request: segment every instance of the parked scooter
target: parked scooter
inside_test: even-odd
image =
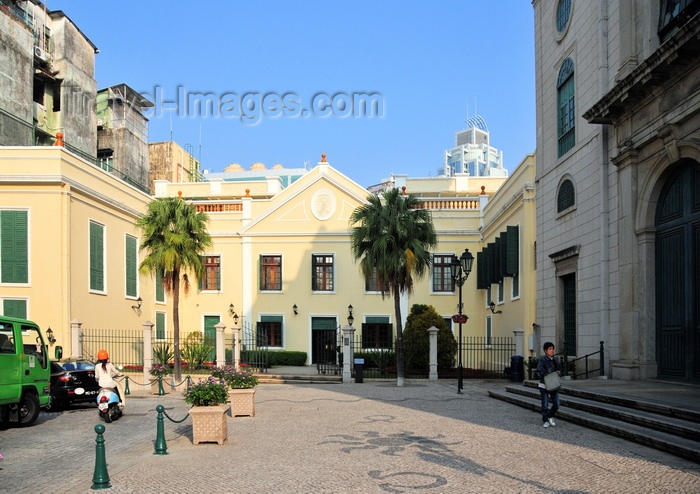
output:
[[[96,398],[100,419],[101,419],[108,423],[119,419],[123,414],[126,398],[120,381],[116,381],[118,394],[111,388],[101,388]]]

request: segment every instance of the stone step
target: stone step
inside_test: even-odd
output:
[[[560,395],[561,406],[583,411],[623,422],[641,426],[700,442],[700,429],[696,422],[679,418],[672,413],[668,414],[650,412],[632,407],[616,405],[603,401],[575,396],[569,393],[570,389],[562,388]],[[529,397],[540,401],[539,389],[526,386],[512,385],[505,388],[507,392]]]
[[[700,443],[683,437],[598,415],[586,411],[563,407],[557,413],[557,417],[567,421],[619,437],[682,457],[695,462],[700,462]],[[488,396],[538,412],[542,409],[539,397],[535,398],[518,393],[508,391],[504,389],[503,391],[495,390],[488,390]]]
[[[584,399],[648,412],[660,415],[682,419],[693,423],[700,424],[700,411],[691,409],[687,407],[683,408],[676,407],[664,402],[638,398],[633,398],[602,392],[604,391],[593,391],[572,386],[568,387],[565,380],[559,393]],[[523,386],[537,389],[538,381],[524,381]]]

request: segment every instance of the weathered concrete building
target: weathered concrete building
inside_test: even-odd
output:
[[[49,145],[54,142],[58,133],[62,133],[66,149],[87,158],[94,158],[96,151],[96,119],[94,109],[96,86],[94,78],[94,58],[97,48],[62,11],[49,11],[38,1],[3,1],[0,11],[0,67],[9,67],[13,69],[0,71],[0,145]]]
[[[97,165],[142,190],[148,192],[149,170],[148,119],[143,112],[148,108],[154,104],[124,83],[98,91],[96,99],[97,131]]]
[[[166,180],[170,182],[198,182],[203,180],[202,174],[200,168],[200,162],[193,156],[192,152],[191,145],[187,145],[187,150],[173,141],[149,143],[149,159],[150,163],[149,182],[150,191],[154,194],[154,180]]]

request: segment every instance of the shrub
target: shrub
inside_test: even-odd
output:
[[[219,380],[210,376],[207,380],[200,380],[185,391],[184,395],[186,403],[195,406],[213,406],[226,403],[228,398],[228,393],[227,386],[219,382]]]
[[[210,360],[211,354],[215,349],[215,346],[210,339],[205,337],[201,332],[191,332],[186,338],[182,350],[182,357],[187,363],[188,369],[196,369],[202,367],[205,361]]]
[[[448,369],[454,367],[455,357],[457,350],[457,341],[443,319],[432,306],[421,304],[414,304],[408,316],[404,333],[404,344],[407,369],[425,370],[429,369],[429,336],[428,329],[434,325],[438,329],[437,341],[438,351],[438,369]]]
[[[258,378],[253,373],[251,369],[243,367],[237,371],[234,366],[220,366],[212,371],[212,376],[221,380],[230,388],[242,389],[253,388],[258,384]]]
[[[307,352],[295,351],[275,350],[269,352],[269,366],[302,366],[306,365],[307,357]]]
[[[162,364],[154,364],[149,371],[151,375],[156,377],[169,375],[171,373],[171,369],[169,366]]]
[[[174,356],[174,350],[169,343],[160,343],[153,346],[153,356],[156,363],[162,364],[166,364],[170,363]]]

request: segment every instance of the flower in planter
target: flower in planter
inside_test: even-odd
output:
[[[214,377],[210,377],[206,380],[200,380],[185,391],[184,395],[186,403],[195,406],[214,406],[227,403],[228,394],[227,386]]]
[[[169,375],[171,372],[171,368],[168,366],[164,364],[154,364],[149,371],[151,375],[156,377],[165,376]]]
[[[219,379],[228,387],[236,389],[241,389],[254,388],[258,383],[258,378],[254,375],[252,370],[248,368],[242,368],[237,371],[234,366],[220,366],[212,371],[212,376]]]

